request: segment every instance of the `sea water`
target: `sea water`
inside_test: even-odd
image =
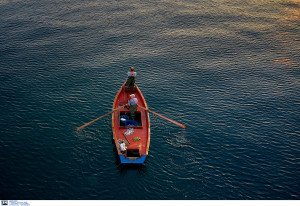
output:
[[[205,199],[300,199],[300,142],[300,128],[299,41],[300,5],[298,0],[230,0],[165,0],[161,1],[109,0],[9,0],[0,0],[0,103],[0,199],[89,199],[102,200],[119,199],[140,200],[163,199],[198,200]],[[106,117],[77,132],[76,128],[112,110],[113,101],[131,66],[135,67],[137,74],[136,80],[151,110],[185,125],[185,130],[155,115],[150,113],[151,133],[150,151],[145,164],[138,166],[121,165],[112,139],[111,116]]]

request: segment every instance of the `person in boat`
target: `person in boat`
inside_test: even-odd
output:
[[[137,110],[138,105],[138,101],[134,94],[131,94],[130,97],[131,98],[128,103],[127,105],[130,106],[130,115],[132,120],[135,120],[135,114]]]
[[[126,84],[127,88],[126,93],[128,93],[130,89],[131,87],[132,89],[132,93],[136,92],[135,91],[134,85],[135,83],[136,72],[134,72],[134,67],[131,67],[130,71],[127,74],[127,80]]]

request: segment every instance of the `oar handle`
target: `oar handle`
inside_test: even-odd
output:
[[[126,104],[124,105],[119,107],[104,115],[100,117],[85,124],[75,129],[78,131],[91,124],[110,114],[121,109],[126,106]]]
[[[139,107],[156,115],[161,117],[162,118],[167,120],[183,128],[186,128],[186,126],[177,122],[166,117],[162,115],[150,110],[150,109],[145,108],[139,105]]]

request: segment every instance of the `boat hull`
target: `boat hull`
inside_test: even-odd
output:
[[[119,155],[119,156],[121,163],[126,164],[140,164],[144,163],[147,157],[147,155],[142,155],[140,158],[132,159],[127,158],[125,155]]]
[[[112,114],[112,127],[114,140],[121,163],[128,164],[140,164],[144,163],[148,155],[150,143],[150,122],[149,113],[141,107],[148,108],[145,100],[140,90],[135,83],[135,96],[138,100],[138,104],[139,106],[136,112],[136,116],[134,120],[130,119],[130,110],[127,108],[123,108],[117,111]],[[116,96],[114,101],[113,110],[128,103],[130,99],[130,95],[133,92],[126,93],[125,81]]]

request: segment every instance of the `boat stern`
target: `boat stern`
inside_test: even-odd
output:
[[[139,157],[127,157],[124,155],[119,155],[121,163],[141,164],[145,162],[147,155],[143,155]]]

